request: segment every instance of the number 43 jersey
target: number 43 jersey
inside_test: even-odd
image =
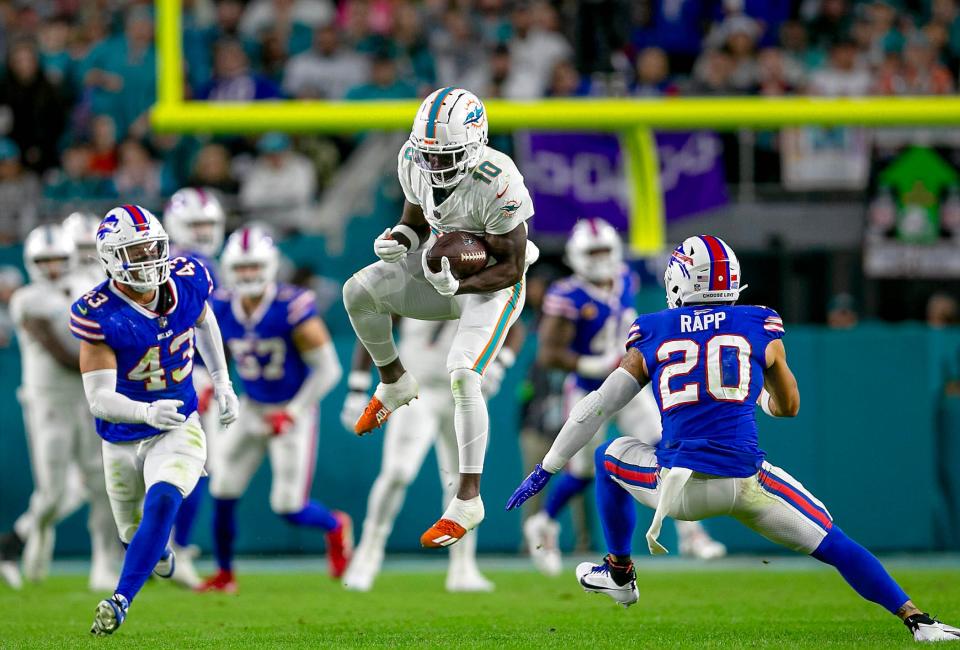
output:
[[[247,316],[241,305],[240,297],[225,290],[219,290],[214,294],[211,304],[246,394],[254,401],[264,404],[275,404],[285,402],[293,398],[310,372],[310,368],[305,364],[294,343],[293,334],[296,327],[317,313],[313,291],[280,283],[270,285],[254,312]]]
[[[137,303],[123,293],[111,279],[102,283],[73,303],[70,312],[70,330],[76,338],[91,343],[105,343],[114,351],[117,361],[117,392],[133,400],[147,403],[162,399],[180,400],[184,403],[178,410],[187,417],[197,409],[197,398],[192,379],[194,356],[194,327],[203,312],[212,289],[212,281],[205,267],[197,260],[185,256],[172,259],[170,280],[158,290],[160,294],[155,311]],[[163,432],[145,424],[114,423],[96,419],[96,430],[101,437],[110,442],[130,442],[153,436]]]
[[[749,477],[760,469],[765,455],[758,445],[755,407],[762,388],[767,344],[784,336],[782,320],[775,311],[762,306],[718,306],[700,305],[667,310],[641,316],[635,321],[628,335],[627,348],[635,348],[643,355],[662,417],[663,437],[657,449],[658,463],[664,467],[683,467],[708,474],[729,477]]]

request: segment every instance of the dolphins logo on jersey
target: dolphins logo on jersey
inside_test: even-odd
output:
[[[117,232],[117,228],[119,224],[118,217],[114,214],[108,214],[101,222],[97,231],[97,239],[102,240],[108,234]]]
[[[499,209],[499,212],[503,215],[508,217],[512,215],[517,212],[521,205],[521,201],[515,200],[509,200],[502,205]]]

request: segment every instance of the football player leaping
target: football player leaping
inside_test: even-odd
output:
[[[79,283],[81,276],[74,273],[76,255],[73,241],[60,225],[43,225],[32,231],[25,240],[24,259],[31,283],[13,293],[10,303],[22,359],[22,383],[18,393],[29,441],[34,488],[28,510],[18,520],[2,544],[5,555],[23,548],[23,569],[27,580],[38,581],[46,576],[52,556],[56,524],[88,499],[90,505],[88,527],[91,537],[92,563],[88,586],[94,590],[110,589],[116,583],[120,550],[105,488],[99,440],[94,432],[92,418],[87,410],[79,371],[77,346],[68,329],[68,310],[73,299],[92,285]],[[4,557],[3,574],[15,587],[20,574],[7,561],[15,558]]]
[[[716,236],[689,237],[673,253],[665,273],[667,310],[639,317],[629,331],[625,358],[600,387],[579,401],[547,455],[507,502],[510,510],[543,489],[550,477],[591,440],[607,417],[627,405],[648,382],[652,384],[663,422],[663,440],[656,446],[625,436],[597,449],[597,503],[609,552],[602,564],[582,563],[575,572],[584,591],[605,594],[625,607],[639,600],[630,544],[637,519],[632,498],[656,511],[645,537],[651,554],[667,552],[657,539],[664,516],[691,521],[728,514],[771,541],[834,566],[857,593],[901,618],[916,641],[960,641],[960,629],[939,622],[919,609],[871,553],[850,538],[836,525],[826,507],[785,471],[767,462],[758,446],[755,405],[772,417],[795,417],[801,400],[796,380],[786,362],[783,322],[775,311],[764,307],[735,305],[743,288],[738,261],[731,248]]]
[[[194,488],[203,471],[207,446],[197,412],[197,398],[192,379],[195,342],[211,373],[222,424],[235,421],[239,404],[229,379],[219,326],[206,302],[213,285],[202,263],[184,256],[169,260],[167,235],[155,216],[137,205],[125,205],[109,211],[98,228],[98,254],[109,279],[78,299],[70,309],[70,329],[81,341],[80,364],[85,392],[100,436],[107,489],[120,539],[128,548],[114,596],[99,602],[90,633],[101,636],[113,633],[125,620],[129,606],[152,571],[164,578],[175,573],[175,556],[168,542],[179,504]]]
[[[261,228],[249,227],[236,231],[227,241],[222,260],[227,289],[218,291],[211,303],[244,389],[238,422],[223,432],[213,449],[210,491],[215,500],[214,519],[215,553],[219,570],[202,585],[200,590],[236,592],[232,563],[236,525],[234,508],[265,456],[269,455],[272,470],[271,509],[292,525],[322,529],[326,534],[328,562],[332,577],[341,577],[352,553],[352,525],[348,514],[329,510],[309,497],[317,458],[318,424],[318,402],[339,380],[343,372],[327,330],[317,314],[313,292],[276,281],[279,254],[271,238]]]
[[[172,257],[185,256],[199,260],[210,274],[215,289],[219,286],[215,258],[223,244],[226,215],[219,201],[213,193],[203,188],[187,188],[174,192],[163,210],[163,225],[170,238]],[[173,577],[174,581],[189,588],[196,588],[201,582],[192,562],[199,549],[190,544],[191,535],[199,508],[207,491],[208,476],[202,476],[194,490],[186,498],[178,511],[174,524],[172,546],[178,559],[178,568]],[[194,367],[193,379],[199,400],[198,410],[203,428],[207,435],[208,459],[215,455],[214,448],[219,438],[216,409],[211,408],[213,385],[209,373],[200,358]]]
[[[400,321],[400,356],[420,381],[421,397],[400,408],[390,419],[385,430],[381,469],[370,491],[361,539],[343,582],[348,590],[369,592],[380,570],[388,538],[405,499],[407,488],[419,473],[429,448],[435,445],[444,507],[455,497],[458,478],[458,452],[454,427],[454,406],[444,362],[458,328],[458,321],[422,321],[408,318]],[[492,590],[495,586],[480,573],[476,559],[476,531],[470,531],[459,544],[451,546],[446,589],[453,592]],[[354,367],[348,378],[349,392],[340,415],[344,426],[351,430],[367,403],[370,385],[369,358],[359,346],[354,355]],[[509,341],[491,363],[484,376],[483,393],[488,399],[496,393],[505,370],[513,364],[517,342]],[[514,326],[508,336],[514,338],[519,330]]]
[[[634,306],[638,280],[622,263],[622,242],[614,227],[600,218],[580,220],[574,227],[566,243],[566,261],[575,274],[552,284],[545,297],[538,341],[538,362],[545,366],[570,372],[564,387],[564,406],[566,413],[589,392],[598,388],[623,356],[623,341],[627,331],[637,316]],[[607,439],[605,424],[592,441],[572,457],[548,496],[543,509],[525,520],[523,529],[526,545],[537,568],[546,575],[557,575],[562,567],[557,516],[572,497],[586,489],[594,480],[593,452]],[[615,418],[621,433],[655,444],[661,436],[660,416],[650,390],[644,390]],[[725,555],[726,549],[707,534],[701,523],[676,521],[681,553],[708,560]]]
[[[455,407],[454,423],[459,449],[459,481],[457,494],[439,520],[420,537],[425,548],[453,545],[485,518],[479,489],[488,434],[488,415],[481,389],[482,374],[497,354],[508,330],[520,313],[525,295],[525,270],[539,253],[527,237],[527,221],[533,214],[533,206],[518,169],[509,157],[487,146],[487,120],[481,100],[466,90],[449,87],[432,92],[420,105],[409,141],[399,150],[398,177],[406,199],[400,223],[376,239],[373,249],[382,260],[361,270],[346,282],[342,296],[355,331],[380,373],[380,383],[354,430],[362,435],[382,425],[392,412],[418,396],[418,382],[402,365],[392,335],[393,314],[423,320],[460,320],[446,360]],[[476,274],[457,281],[445,259],[439,273],[427,269],[425,252],[432,245],[431,231],[438,234],[461,230],[483,236],[490,254],[497,261]]]

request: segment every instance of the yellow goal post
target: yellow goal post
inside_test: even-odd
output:
[[[616,132],[620,135],[631,196],[631,249],[638,254],[652,254],[663,250],[665,233],[659,187],[658,163],[652,129],[668,130],[770,128],[805,125],[824,126],[955,126],[960,124],[960,96],[941,97],[867,97],[861,98],[763,97],[580,98],[527,101],[485,100],[491,130],[502,132],[519,130]],[[407,130],[419,104],[418,100],[353,102],[284,100],[248,102],[185,101],[181,0],[156,0],[157,100],[150,113],[151,126],[158,132],[197,133],[258,133],[275,130],[296,133],[354,133],[373,130]]]

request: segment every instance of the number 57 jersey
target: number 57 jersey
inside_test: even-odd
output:
[[[727,477],[748,477],[759,471],[765,455],[758,445],[755,407],[762,388],[767,344],[784,336],[782,320],[775,311],[762,306],[720,306],[698,305],[667,310],[639,317],[630,329],[626,348],[636,348],[644,358],[662,417],[663,437],[657,449],[657,462],[664,467],[683,467],[708,474]]]
[[[195,259],[179,257],[171,260],[171,274],[167,282],[160,287],[156,311],[137,303],[121,292],[112,279],[102,283],[73,303],[70,310],[70,330],[76,338],[91,343],[105,343],[114,351],[117,361],[117,392],[135,401],[150,402],[162,399],[180,400],[184,404],[177,410],[187,417],[196,410],[198,402],[192,379],[194,356],[194,325],[203,313],[212,288],[212,281],[205,267]],[[113,443],[134,441],[153,436],[163,432],[145,424],[114,423],[96,419],[96,431],[104,439]]]

